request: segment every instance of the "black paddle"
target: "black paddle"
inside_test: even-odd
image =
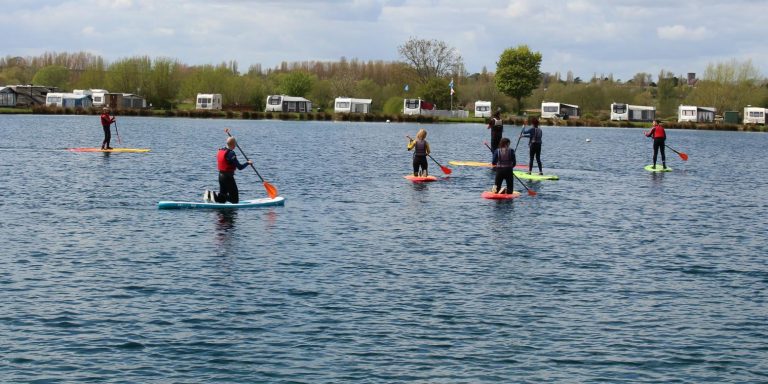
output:
[[[513,176],[519,181],[521,185],[523,185],[525,189],[526,189],[529,196],[536,196],[537,193],[534,191],[528,188],[519,177],[514,174],[514,170],[513,172]],[[491,150],[490,146],[486,143],[488,142],[484,142],[485,146],[490,150]]]
[[[118,144],[122,144],[120,137],[116,120],[112,122],[113,123],[115,127],[116,133]]]

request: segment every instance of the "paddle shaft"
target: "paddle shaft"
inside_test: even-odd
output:
[[[447,174],[451,174],[452,170],[450,168],[443,166],[438,162],[429,154],[426,155],[439,166],[443,172]],[[406,135],[406,136],[409,140],[413,141],[413,140],[410,136]]]
[[[680,156],[682,160],[687,160],[688,156],[686,155],[688,154],[682,153],[676,150],[665,144],[665,147],[669,148],[671,150]]]
[[[121,141],[120,137],[116,120],[112,122],[114,123],[117,138],[118,144],[122,144]]]
[[[520,141],[523,136],[523,133],[525,129],[525,125],[523,125],[515,147],[514,149],[516,153]]]
[[[251,161],[241,148],[237,142],[235,142],[236,146],[241,153],[244,157],[246,161]],[[253,164],[254,163],[250,163],[251,168],[255,171],[260,180],[260,181],[264,182],[264,180],[258,171]],[[233,137],[232,136],[229,132],[230,131],[225,131],[229,137]]]
[[[520,183],[527,191],[530,196],[535,196],[536,194],[536,192],[528,188],[524,183],[518,176],[514,174],[514,170],[512,174],[513,175],[515,179],[517,179]],[[485,142],[484,141],[484,145],[490,150],[491,150],[490,146]]]

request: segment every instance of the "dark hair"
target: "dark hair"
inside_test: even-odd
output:
[[[539,120],[535,117],[534,116],[531,120],[531,124],[535,127],[538,127],[539,125]]]
[[[499,147],[507,147],[509,146],[511,142],[509,138],[508,138],[505,137],[500,140]]]

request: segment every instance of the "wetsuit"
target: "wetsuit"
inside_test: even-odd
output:
[[[430,152],[429,143],[425,140],[413,140],[408,144],[407,148],[409,151],[413,149],[414,150],[413,161],[413,176],[419,176],[419,169],[424,171],[425,175],[428,174],[428,167],[427,156]]]
[[[495,151],[497,149],[502,138],[503,130],[503,121],[499,118],[492,118],[488,126],[491,130],[491,151]]]
[[[101,122],[104,134],[104,139],[101,146],[101,149],[111,149],[110,145],[111,137],[111,124],[116,120],[107,113],[103,113],[101,116]]]
[[[224,203],[228,201],[234,204],[239,203],[239,191],[234,176],[235,170],[241,170],[249,165],[246,163],[239,163],[235,152],[228,148],[220,148],[217,154],[217,161],[219,173],[219,178],[220,192],[217,194],[214,193],[214,200],[218,203]]]
[[[523,137],[529,137],[529,163],[528,172],[532,172],[534,156],[536,159],[540,175],[542,172],[543,174],[542,167],[541,157],[542,135],[542,131],[540,127],[531,127],[523,131]]]
[[[660,125],[656,125],[645,135],[653,138],[654,142],[653,143],[653,165],[655,169],[657,161],[657,155],[660,149],[661,154],[662,162],[664,168],[666,168],[665,159],[665,142],[666,136],[664,128]]]
[[[513,191],[513,182],[514,178],[513,171],[516,164],[516,158],[514,150],[508,147],[506,148],[499,148],[493,152],[493,156],[492,163],[495,167],[496,174],[495,177],[495,185],[497,190],[501,189],[502,180],[506,182],[507,192],[510,195]]]

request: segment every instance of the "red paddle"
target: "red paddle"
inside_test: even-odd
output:
[[[446,175],[450,175],[452,172],[453,171],[449,168],[442,165],[434,159],[431,155],[427,154],[427,156],[437,164]],[[406,135],[406,136],[409,140],[413,141],[413,140],[410,136]]]
[[[262,181],[267,193],[269,197],[273,199],[277,197],[278,193],[277,189],[271,184],[265,181],[259,173],[253,164],[249,164],[254,170],[261,181]],[[238,143],[236,142],[237,147],[243,155],[247,162],[249,160],[247,156],[240,147]],[[225,127],[225,131],[229,137],[233,137],[230,133],[230,129]]]
[[[688,160],[688,156],[687,154],[683,152],[679,152],[665,144],[665,146],[680,156],[680,157],[683,161],[687,161]]]

